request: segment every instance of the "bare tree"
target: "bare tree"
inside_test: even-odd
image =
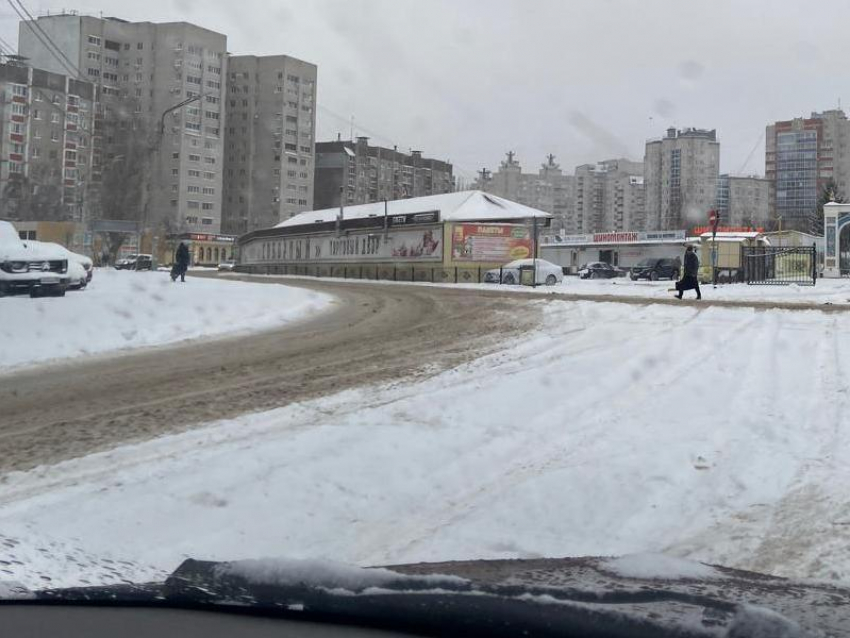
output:
[[[134,121],[121,130],[116,143],[110,144],[108,158],[103,165],[103,175],[100,193],[100,214],[103,219],[141,222],[145,219],[148,196],[148,188],[151,166],[151,144],[147,129],[140,121]],[[127,233],[112,232],[105,234],[109,252],[113,262],[127,237]]]

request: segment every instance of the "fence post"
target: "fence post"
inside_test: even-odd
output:
[[[503,267],[500,266],[499,271],[499,284],[501,285],[503,282]]]
[[[813,243],[812,248],[812,271],[813,285],[816,285],[817,277],[817,247],[815,243]]]
[[[454,270],[454,283],[457,283],[458,281],[458,267],[456,266]]]
[[[477,282],[480,283],[481,283],[481,268],[479,265],[478,269],[478,273]]]
[[[411,266],[411,268],[410,281],[413,282],[415,281],[415,266]]]

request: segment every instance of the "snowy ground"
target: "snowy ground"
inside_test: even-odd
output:
[[[36,470],[7,476],[0,485],[0,575],[40,586],[39,572],[52,574],[54,584],[154,579],[186,558],[229,559],[275,556],[329,558],[365,565],[442,559],[622,554],[652,552],[801,577],[850,580],[850,444],[840,425],[847,420],[850,371],[850,315],[803,311],[647,306],[591,302],[546,303],[546,325],[505,351],[422,381],[351,391]]]
[[[31,298],[24,296],[0,298],[0,370],[14,366],[116,350],[151,346],[236,332],[269,328],[301,318],[322,309],[332,302],[327,295],[281,286],[237,283],[223,280],[192,278],[184,284],[171,282],[167,273],[118,271],[98,268],[89,287],[82,291],[69,291],[64,298]]]

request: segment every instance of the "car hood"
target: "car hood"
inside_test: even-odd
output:
[[[293,613],[302,620],[342,621],[412,630],[424,628],[439,634],[556,636],[579,634],[613,636],[658,635],[697,638],[781,636],[787,638],[842,634],[850,620],[850,589],[829,583],[804,582],[651,554],[608,558],[569,558],[514,560],[485,560],[397,565],[380,568],[362,568],[324,561],[274,559],[223,563],[187,560],[163,583],[29,591],[21,587],[0,586],[6,599],[65,604],[126,604],[210,609],[247,606],[270,614]]]

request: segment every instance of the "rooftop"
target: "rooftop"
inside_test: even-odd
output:
[[[495,221],[532,218],[550,218],[551,214],[485,192],[473,190],[414,198],[388,201],[387,206],[387,214],[391,216],[435,211],[439,211],[441,221]],[[336,221],[340,208],[332,208],[302,213],[280,223],[275,227],[287,227]],[[350,206],[343,208],[343,218],[347,220],[374,217],[384,217],[384,201],[367,204]]]

